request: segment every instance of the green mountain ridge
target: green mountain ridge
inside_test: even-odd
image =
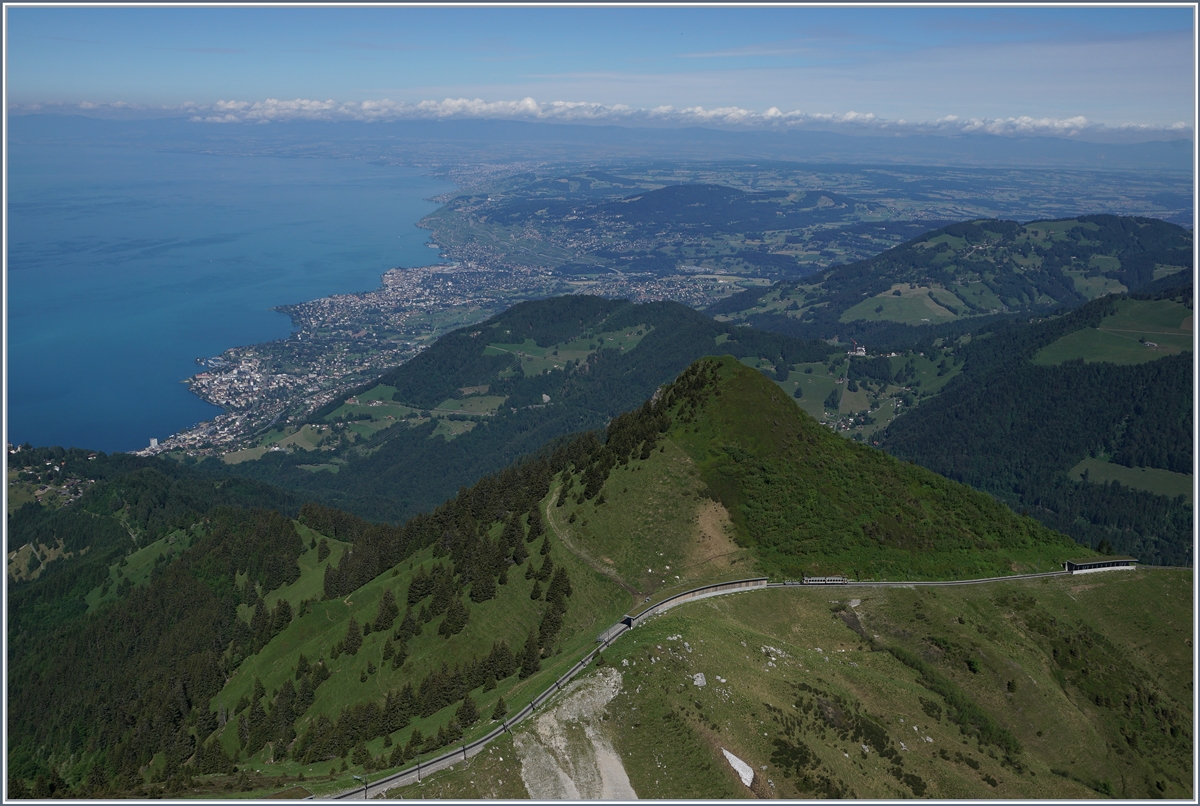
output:
[[[336,778],[342,759],[369,771],[394,765],[486,728],[479,716],[526,703],[641,596],[668,595],[676,586],[746,574],[759,567],[774,575],[851,564],[863,575],[905,574],[911,578],[1055,565],[1081,549],[978,493],[839,438],[812,421],[764,375],[727,357],[699,362],[640,409],[614,418],[603,442],[590,433],[467,488],[432,512],[396,528],[309,503],[295,522],[274,512],[224,508],[201,515],[182,507],[159,530],[186,528],[186,547],[163,557],[143,585],[122,590],[87,614],[10,614],[10,762],[36,793],[49,788],[91,794],[192,790],[197,779],[233,782],[234,766]],[[655,528],[658,540],[631,539],[629,532],[601,528],[610,513],[638,518],[648,500],[673,516]],[[79,561],[73,559],[17,589],[49,588]],[[836,498],[831,507],[813,506],[790,494],[811,485]],[[99,486],[84,497],[89,506],[113,498]]]
[[[1192,266],[1192,234],[1183,228],[1154,219],[1097,215],[1050,221],[1018,222],[986,219],[953,224],[925,234],[868,259],[824,270],[800,282],[781,282],[765,290],[748,290],[709,307],[709,312],[753,326],[807,338],[839,335],[884,343],[913,328],[942,326],[942,331],[973,329],[972,322],[1014,313],[1045,312],[1062,305],[1074,306],[1106,294],[1135,290]]]
[[[333,451],[275,453],[219,471],[260,479],[375,519],[397,520],[431,509],[461,488],[565,435],[602,427],[612,416],[636,406],[701,355],[727,353],[789,365],[824,360],[834,350],[830,345],[719,323],[678,303],[666,302],[639,304],[580,295],[519,304],[482,324],[450,333],[418,356],[356,392],[361,402],[352,406],[339,401],[314,414],[312,421],[346,429],[360,427],[346,418],[362,417],[374,423],[370,442],[356,441]],[[312,471],[314,460],[335,473]]]

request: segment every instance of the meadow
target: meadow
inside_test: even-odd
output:
[[[1068,475],[1073,479],[1105,484],[1115,481],[1127,487],[1170,497],[1183,496],[1190,504],[1193,500],[1193,475],[1178,473],[1163,469],[1142,467],[1132,468],[1119,465],[1098,457],[1088,457],[1077,464],[1068,471]]]
[[[1071,360],[1125,364],[1143,363],[1192,349],[1193,339],[1192,309],[1174,300],[1144,300],[1125,299],[1117,301],[1117,312],[1104,318],[1098,327],[1076,330],[1041,349],[1033,356],[1032,363],[1039,365],[1056,365]]]
[[[622,673],[622,692],[610,702],[601,722],[639,798],[777,797],[942,798],[1191,798],[1191,571],[1145,569],[939,589],[768,589],[690,603],[652,619],[619,639],[604,655],[604,663]],[[392,791],[391,796],[477,797],[491,792],[521,798],[516,751],[507,737],[502,746],[422,785]],[[754,779],[747,789],[721,754],[725,748],[753,767]]]

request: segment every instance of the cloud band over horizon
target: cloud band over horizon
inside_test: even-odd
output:
[[[411,103],[384,99],[355,102],[310,99],[245,101],[221,100],[213,104],[147,105],[125,103],[15,104],[8,106],[8,114],[71,113],[99,117],[182,117],[196,123],[255,124],[296,121],[328,121],[387,122],[405,120],[509,120],[553,123],[600,124],[654,127],[700,126],[727,129],[786,131],[800,129],[905,134],[1032,136],[1131,141],[1160,138],[1177,139],[1192,137],[1192,126],[1183,120],[1169,125],[1125,124],[1112,126],[1077,115],[1059,118],[1026,116],[986,118],[948,115],[932,120],[887,119],[870,112],[847,111],[838,113],[783,111],[773,106],[762,112],[731,106],[708,108],[696,106],[678,108],[670,105],[647,108],[568,101],[539,102],[527,97],[512,101],[485,101],[481,99],[451,98]]]

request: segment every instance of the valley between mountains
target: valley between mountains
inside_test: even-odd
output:
[[[919,235],[877,256],[799,276],[800,257],[767,260],[779,276],[698,311],[670,301],[640,303],[579,294],[525,302],[446,334],[412,358],[223,453],[211,444],[144,456],[13,445],[8,454],[8,797],[328,798],[508,729],[472,758],[380,795],[460,798],[1193,798],[1193,279],[1190,232],[1152,220],[1093,216],[1049,222],[969,221]],[[851,201],[721,192],[704,186],[701,207],[688,208],[686,190],[639,192],[629,233],[670,220],[695,231],[732,210],[763,217],[758,203],[795,208],[796,227],[851,214]],[[820,576],[905,583],[1060,572],[1067,559],[1136,556],[1140,568],[944,587],[789,585],[683,603],[600,646],[596,637],[630,614],[701,585],[762,577],[775,584]],[[661,272],[669,254],[597,254],[568,272],[584,279],[611,261]],[[720,233],[739,242],[735,268],[752,265],[744,235]],[[591,659],[560,693],[554,683],[586,656]],[[587,209],[602,221],[616,201],[600,199]],[[778,232],[761,242],[800,247]]]

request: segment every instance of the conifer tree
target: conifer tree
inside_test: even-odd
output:
[[[402,643],[419,634],[420,630],[419,622],[416,619],[413,614],[411,605],[409,605],[402,619],[393,636],[396,640]]]
[[[479,712],[476,704],[468,693],[464,698],[462,703],[456,712],[455,719],[462,728],[468,728],[479,720]]]
[[[296,709],[299,714],[306,713],[316,699],[311,677],[307,675],[301,679],[296,698]]]
[[[384,589],[381,599],[377,616],[372,626],[374,631],[384,631],[390,629],[395,619],[399,614],[399,609],[393,592],[390,587]]]
[[[341,643],[342,652],[352,656],[356,654],[362,644],[363,637],[361,628],[352,615],[349,620],[346,636]]]
[[[499,698],[490,718],[494,721],[498,721],[504,718],[507,713],[507,706],[503,697]]]
[[[478,576],[472,580],[470,597],[473,602],[480,603],[495,598],[496,594],[496,582],[488,569],[477,568]]]
[[[289,602],[285,597],[281,597],[272,611],[272,617],[271,638],[283,631],[290,623],[293,617],[293,613]]]
[[[506,522],[504,529],[501,536],[501,542],[506,547],[513,547],[523,542],[524,535],[524,531],[521,525],[519,516],[510,516]]]
[[[446,616],[439,628],[439,634],[448,638],[460,632],[465,626],[469,618],[469,614],[460,597],[455,596],[451,601],[447,610]]]
[[[423,565],[422,565],[413,577],[408,590],[407,601],[410,606],[418,604],[423,599],[431,592],[432,586],[432,582]]]
[[[529,512],[528,521],[528,533],[526,537],[526,542],[532,542],[544,533],[544,524],[540,509],[540,506],[536,506]]]
[[[519,677],[521,679],[525,679],[534,674],[540,670],[540,650],[535,633],[531,632],[528,637],[521,658],[521,667]]]

